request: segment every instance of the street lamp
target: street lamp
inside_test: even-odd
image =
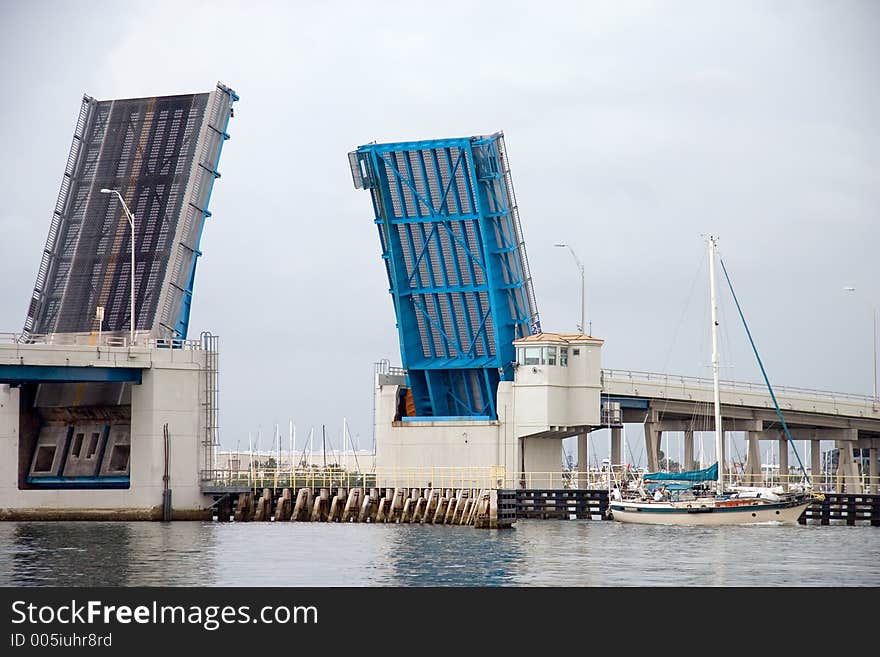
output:
[[[117,190],[113,189],[102,188],[100,192],[104,194],[115,194],[118,198],[125,212],[131,228],[131,267],[130,278],[131,282],[130,293],[130,316],[131,314],[130,344],[134,345],[135,339],[135,227],[134,223],[135,217],[130,211],[123,198]]]
[[[877,307],[871,307],[873,324],[873,393],[875,404],[878,400],[878,390],[877,367]],[[843,291],[851,293],[855,293],[857,289],[853,286],[844,286]]]
[[[578,331],[584,334],[585,328],[585,282],[584,267],[572,248],[567,243],[555,243],[554,246],[568,249],[573,257],[579,271],[581,280],[581,301],[580,305],[581,309],[580,318],[580,323],[578,326]],[[589,334],[591,334],[591,321]]]

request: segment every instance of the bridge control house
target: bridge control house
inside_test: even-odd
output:
[[[376,376],[376,422],[377,468],[393,481],[396,472],[401,485],[417,474],[430,478],[431,470],[437,478],[448,471],[458,471],[457,476],[466,477],[466,470],[471,469],[476,484],[491,469],[502,482],[501,487],[562,488],[562,439],[574,435],[586,436],[594,428],[601,426],[601,340],[587,335],[543,333],[525,337],[514,342],[516,357],[513,381],[500,381],[497,390],[497,418],[484,418],[419,416],[406,401],[412,394],[403,371],[380,372]],[[585,447],[580,456],[587,456]]]

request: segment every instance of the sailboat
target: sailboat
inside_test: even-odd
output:
[[[705,526],[766,523],[795,524],[805,510],[817,496],[809,492],[809,478],[801,463],[805,483],[801,490],[786,492],[780,489],[754,488],[725,490],[722,465],[717,462],[708,468],[677,473],[665,472],[647,473],[625,494],[615,487],[609,506],[609,515],[613,520],[630,523]],[[720,405],[718,331],[715,268],[717,253],[717,238],[709,237],[709,263],[712,336],[712,356],[716,455],[722,455],[724,438]],[[778,417],[790,444],[794,444],[754,344],[725,268],[724,272],[777,412]]]

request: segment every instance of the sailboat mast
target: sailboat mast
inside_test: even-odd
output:
[[[713,390],[714,396],[715,431],[715,448],[718,465],[718,471],[716,489],[719,494],[723,492],[724,452],[722,423],[720,403],[718,335],[717,302],[715,271],[716,250],[717,246],[715,237],[710,236],[709,241],[710,303],[711,301],[712,343]]]

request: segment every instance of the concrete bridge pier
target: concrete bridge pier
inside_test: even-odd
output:
[[[693,470],[695,465],[694,458],[694,434],[693,430],[684,430],[684,468],[687,470]]]
[[[660,470],[659,461],[659,455],[662,436],[662,431],[658,428],[658,423],[651,421],[644,422],[645,440],[645,445],[649,471],[654,472]]]
[[[588,453],[588,440],[589,434],[585,432],[577,435],[577,467],[579,475],[578,478],[578,489],[584,489],[587,487],[587,473],[589,468]]]
[[[784,491],[788,489],[788,481],[787,476],[789,473],[789,446],[788,441],[784,434],[780,432],[781,436],[778,442],[779,466],[779,472],[782,478],[781,481]]]
[[[612,465],[618,465],[624,463],[623,459],[621,439],[621,427],[613,427],[611,430],[610,458]]]
[[[880,493],[880,484],[878,484],[878,447],[877,445],[880,441],[873,439],[869,451],[869,479],[868,493],[875,494]]]
[[[853,440],[837,440],[835,443],[838,450],[838,465],[836,474],[840,479],[840,483],[837,487],[841,492],[854,493],[859,493],[863,492],[859,483],[859,471],[858,466],[853,457]]]
[[[763,482],[760,446],[760,442],[761,432],[749,431],[747,435],[748,445],[748,451],[745,469],[745,483],[748,485],[761,485]]]
[[[811,481],[814,488],[816,488],[821,479],[821,449],[820,440],[810,440],[811,464]]]

